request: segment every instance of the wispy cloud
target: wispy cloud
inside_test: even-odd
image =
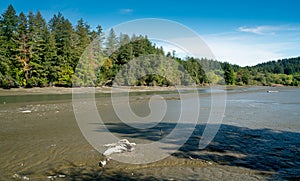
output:
[[[243,26],[238,28],[238,31],[241,32],[251,33],[259,35],[275,35],[279,33],[288,32],[295,32],[293,33],[300,31],[300,28],[298,27],[286,25],[270,26],[272,25],[264,25],[260,26],[257,26],[253,27]]]
[[[264,26],[250,27],[242,26],[244,27],[240,27],[237,29],[241,32],[244,32],[258,34],[258,35],[271,34],[275,34],[275,31],[279,31],[278,30],[282,29],[282,27],[270,26]]]
[[[215,59],[221,61],[227,61],[231,63],[243,66],[251,65],[255,65],[259,63],[274,60],[291,57],[300,56],[297,53],[300,47],[300,43],[297,42],[292,39],[285,37],[276,37],[279,39],[275,41],[273,37],[263,38],[259,36],[255,37],[234,32],[226,33],[203,35],[201,37],[206,45],[209,47],[213,54],[212,57],[209,52],[205,53],[207,51],[205,47],[199,47],[199,43],[196,37],[185,37],[174,39],[169,39],[170,43],[166,42],[166,43],[155,41],[154,42],[158,46],[163,46],[165,52],[171,52],[175,49],[175,55],[179,57],[184,58],[187,56],[194,56],[199,58],[204,57],[211,59]]]
[[[215,40],[208,37],[206,40],[207,43],[213,52],[217,60],[224,61],[226,61],[243,66],[250,65],[255,65],[262,62],[272,60],[280,59],[285,57],[285,55],[281,53],[281,47],[283,47],[279,44],[270,44],[272,43],[266,44],[252,43],[227,41],[226,39],[221,39]],[[287,43],[285,46],[289,46]]]
[[[300,56],[299,55],[298,51],[300,47],[300,43],[296,40],[299,35],[297,35],[300,31],[297,27],[293,27],[283,26],[278,25],[273,27],[263,28],[242,28],[240,32],[236,32],[226,33],[217,34],[205,35],[203,37],[205,41],[209,46],[215,55],[216,59],[223,61],[229,61],[229,62],[244,66],[249,65],[254,65],[266,61],[296,56]],[[260,34],[269,34],[272,32],[276,32],[275,36],[251,36],[249,33]],[[248,32],[246,34],[241,32]]]
[[[133,9],[127,8],[125,9],[120,9],[119,13],[124,14],[131,14],[133,11]]]

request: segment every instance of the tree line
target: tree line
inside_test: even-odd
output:
[[[0,87],[5,88],[19,87],[72,86],[111,86],[114,82],[123,85],[169,86],[174,84],[187,85],[192,83],[197,85],[216,84],[247,85],[263,85],[280,84],[298,86],[300,79],[300,57],[269,62],[250,67],[242,67],[225,62],[220,62],[215,60],[201,59],[190,57],[183,59],[176,57],[174,53],[164,52],[163,47],[157,47],[144,35],[130,35],[123,34],[117,35],[112,28],[106,35],[99,24],[94,30],[82,18],[74,25],[60,13],[54,15],[47,23],[39,11],[35,13],[29,12],[26,16],[22,11],[18,15],[11,4],[0,17]],[[137,72],[130,72],[135,67],[145,66],[145,70],[134,70]],[[129,63],[133,59],[137,58],[142,60]],[[151,57],[157,61],[150,61]],[[170,62],[176,62],[171,65]]]
[[[236,65],[229,65],[229,68],[224,68],[225,72],[224,77],[230,80],[226,82],[230,84],[241,85],[259,85],[268,86],[276,84],[290,86],[299,86],[300,82],[300,57],[293,58],[283,59],[275,61],[275,60],[259,64],[252,66],[241,67]],[[222,65],[227,64],[226,62]],[[226,72],[227,69],[227,74]]]

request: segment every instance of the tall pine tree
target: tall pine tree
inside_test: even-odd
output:
[[[9,5],[8,9],[2,14],[0,21],[0,52],[1,56],[0,57],[0,61],[1,69],[0,67],[1,79],[0,86],[5,87],[10,87],[17,86],[17,81],[16,81],[18,69],[20,67],[20,63],[18,62],[16,58],[17,46],[18,46],[17,39],[17,29],[18,17],[12,5]]]

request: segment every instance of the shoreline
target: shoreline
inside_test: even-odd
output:
[[[102,155],[89,144],[82,134],[78,126],[70,100],[61,102],[60,97],[67,97],[63,95],[56,94],[48,95],[43,95],[49,91],[61,93],[71,91],[71,88],[42,88],[7,90],[15,94],[26,90],[27,96],[20,96],[19,102],[12,104],[0,104],[0,117],[2,126],[0,140],[4,146],[0,147],[0,152],[2,153],[0,170],[3,174],[2,177],[10,180],[14,176],[27,177],[33,180],[45,180],[52,176],[64,175],[68,181],[73,178],[79,180],[91,180],[96,179],[111,180],[122,177],[133,180],[161,179],[166,180],[193,180],[200,178],[207,180],[269,180],[298,179],[299,159],[294,160],[299,152],[298,146],[299,142],[298,138],[300,133],[289,130],[273,129],[271,125],[281,125],[281,120],[285,120],[284,125],[288,124],[287,118],[291,116],[290,112],[296,112],[297,108],[292,109],[286,106],[298,106],[298,91],[286,98],[285,90],[294,89],[287,87],[283,88],[263,87],[226,87],[230,90],[228,105],[229,110],[220,128],[212,143],[202,150],[198,150],[198,144],[206,124],[198,124],[191,136],[182,147],[164,160],[146,165],[136,165],[121,163],[113,160],[106,165],[104,170],[97,165],[103,159]],[[157,128],[150,129],[146,132],[141,129],[133,129],[123,124],[116,116],[108,101],[98,101],[99,113],[112,134],[119,138],[126,138],[131,142],[142,144],[151,142],[159,139]],[[173,119],[174,113],[179,112],[174,101],[170,101],[171,109],[165,120],[159,126],[166,134],[173,129],[177,122]],[[133,109],[142,115],[148,107],[144,94],[133,98]],[[155,87],[133,87],[131,91],[154,91]],[[279,89],[279,93],[269,94],[265,90]],[[267,102],[281,96],[285,101]],[[206,115],[211,110],[202,108],[202,113]],[[15,101],[19,96],[12,96],[8,99]],[[95,132],[99,132],[98,125],[94,123]],[[298,123],[294,123],[292,129],[297,130]],[[202,86],[204,94],[210,94],[203,89],[210,89]],[[263,117],[253,117],[253,112]],[[275,116],[278,122],[270,122]],[[276,116],[278,110],[284,111]],[[177,97],[170,95],[169,100]],[[205,108],[210,104],[201,104]],[[282,105],[290,109],[281,109]],[[132,153],[139,154],[138,149]],[[111,88],[104,89],[100,91],[107,91]],[[265,113],[271,112],[269,117]],[[47,96],[47,102],[43,98]],[[254,99],[259,101],[248,101]],[[27,102],[33,100],[38,102]],[[163,90],[170,90],[169,87]],[[264,98],[269,96],[269,100]],[[23,112],[28,110],[32,112]],[[30,96],[31,92],[35,92]]]
[[[288,86],[239,86],[225,85],[227,86],[219,85],[214,85],[210,86],[198,86],[192,87],[188,86],[177,87],[173,86],[165,87],[154,86],[156,87],[148,86],[125,86],[121,88],[128,89],[129,89],[129,92],[139,92],[168,91],[174,91],[178,89],[178,88],[188,90],[193,88],[202,89],[207,89],[212,87],[217,88],[225,88],[226,90],[250,88],[257,88],[259,89],[268,88],[272,89],[277,88],[283,89],[281,88],[298,88],[300,87]],[[77,88],[69,87],[35,87],[33,88],[18,88],[4,89],[0,89],[0,96],[4,96],[25,95],[36,95],[55,94],[72,94],[72,90],[75,89],[83,89],[83,87],[75,87]],[[104,86],[102,87],[95,87],[95,93],[111,93],[112,87]]]
[[[43,88],[37,87],[33,87],[35,88],[18,88],[4,89],[0,89],[0,96],[4,96],[23,95],[34,95],[53,94],[72,94],[72,90],[75,89],[85,89],[82,87],[74,87],[76,88],[70,87],[41,87]],[[130,92],[139,92],[158,91],[171,91],[176,90],[176,87],[149,87],[143,86],[145,87],[123,87],[126,89],[130,88]],[[110,87],[95,87],[95,93],[110,93],[112,88]]]

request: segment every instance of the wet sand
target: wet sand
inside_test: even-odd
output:
[[[167,158],[158,162],[144,165],[134,165],[121,163],[111,160],[103,169],[98,166],[98,161],[103,160],[103,156],[94,149],[85,139],[82,135],[75,119],[71,100],[67,97],[66,99],[28,102],[6,103],[2,102],[0,106],[0,120],[1,124],[0,137],[0,170],[1,180],[25,180],[29,178],[33,180],[50,180],[50,175],[57,180],[163,180],[254,180],[285,179],[298,179],[300,163],[299,134],[291,132],[274,133],[270,130],[254,130],[233,126],[223,125],[213,143],[207,149],[197,150],[196,140],[200,138],[203,125],[199,125],[189,140],[178,152]],[[124,125],[119,125],[119,121],[111,119],[107,124],[118,125],[118,130],[111,127],[111,131],[117,135],[126,137],[130,140],[136,140],[153,141],[149,137],[139,136],[139,132],[124,131]],[[1,96],[3,91],[10,95],[24,95],[24,90],[16,91],[1,90]],[[106,97],[97,98],[98,106],[109,105]],[[145,96],[138,95],[133,98],[137,104],[143,103]],[[164,130],[172,129],[173,124],[165,124]],[[169,94],[167,98],[177,100],[178,96]],[[42,91],[33,92],[37,94],[46,94]],[[276,145],[276,141],[284,142],[284,145],[280,144]],[[299,137],[296,141],[290,140],[294,137]],[[55,94],[55,90],[49,94]],[[281,148],[286,145],[289,148]],[[263,143],[267,143],[266,148]],[[31,112],[23,112],[29,110]]]

